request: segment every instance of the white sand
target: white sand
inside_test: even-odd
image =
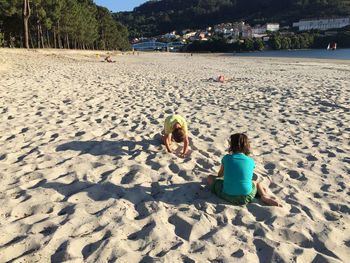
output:
[[[102,63],[103,58],[96,58],[95,53],[105,56],[106,52],[90,52],[42,50],[35,51],[0,49],[0,234],[0,262],[281,262],[348,262],[350,255],[350,191],[349,187],[350,81],[350,61],[329,61],[294,59],[241,58],[230,56],[169,54],[112,55],[116,63]],[[245,132],[250,138],[257,179],[269,193],[282,203],[282,208],[266,206],[258,199],[246,206],[234,206],[212,195],[206,185],[206,176],[217,173],[222,158],[226,153],[228,136],[235,132]],[[188,120],[190,140],[190,155],[184,159],[177,156],[182,151],[182,145],[173,145],[177,155],[167,153],[159,138],[165,116],[177,112]],[[225,83],[209,82],[209,78],[220,75],[235,79]]]

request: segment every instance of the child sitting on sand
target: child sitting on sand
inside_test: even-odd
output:
[[[211,188],[211,191],[221,198],[227,201],[237,205],[250,203],[258,193],[262,201],[267,204],[273,206],[281,206],[278,202],[267,196],[263,187],[257,182],[252,180],[253,176],[253,170],[255,166],[254,160],[248,156],[250,153],[250,146],[248,138],[245,134],[237,133],[232,135],[231,134],[229,145],[229,154],[225,155],[222,160],[220,169],[217,176],[209,175],[207,180]]]
[[[184,142],[184,146],[183,153],[179,156],[184,157],[185,157],[187,153],[189,143],[188,136],[187,124],[185,120],[182,116],[178,115],[170,115],[165,119],[164,126],[164,134],[162,137],[163,142],[167,148],[168,152],[172,153],[172,151],[170,147],[171,141],[174,140],[177,142]]]

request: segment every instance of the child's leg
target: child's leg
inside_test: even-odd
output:
[[[281,206],[278,202],[271,198],[267,196],[267,194],[263,187],[258,183],[255,181],[253,181],[256,185],[258,193],[261,197],[261,200],[268,205],[273,206]]]
[[[211,187],[212,184],[216,177],[217,176],[210,175],[207,177],[207,181],[210,187]]]

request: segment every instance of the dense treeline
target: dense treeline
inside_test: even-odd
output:
[[[339,48],[350,48],[350,31],[345,30],[333,35],[324,35],[317,32],[304,33],[295,35],[283,36],[285,35],[275,35],[269,39],[269,43],[270,47],[276,50],[285,49],[296,49],[319,48],[326,48],[328,44],[337,43]]]
[[[36,48],[63,48],[86,49],[127,49],[131,47],[128,40],[128,31],[126,27],[113,19],[112,15],[106,8],[98,6],[91,0],[31,0],[26,11],[28,19],[28,37],[29,47]],[[21,47],[25,47],[25,36],[24,9],[25,5],[23,0],[0,0],[0,46]]]
[[[264,44],[262,40],[249,38],[247,39],[238,41],[234,43],[229,43],[227,39],[223,37],[218,37],[205,41],[201,41],[197,40],[192,43],[188,45],[187,50],[189,52],[230,52],[253,51],[262,51],[264,48]]]
[[[259,39],[254,39],[250,38],[238,41],[234,43],[229,43],[228,39],[221,37],[217,37],[208,41],[195,41],[187,47],[187,51],[194,52],[231,52],[254,51],[261,51],[267,48],[276,50],[291,49],[298,49],[321,48],[325,49],[330,43],[331,47],[334,43],[338,43],[338,47],[345,48],[350,48],[350,27],[341,31],[334,35],[324,35],[318,32],[309,32],[298,34],[291,33],[287,35],[285,34],[277,34],[271,35],[269,41],[266,43]]]
[[[224,22],[231,22],[243,20],[252,25],[268,22],[277,22],[283,25],[290,25],[299,19],[332,16],[344,16],[350,14],[350,1],[346,0],[160,0],[149,1],[138,7],[132,12],[122,12],[114,14],[115,19],[128,26],[131,37],[146,36],[152,36],[166,33],[175,30],[180,30],[188,28],[192,28],[196,29]]]

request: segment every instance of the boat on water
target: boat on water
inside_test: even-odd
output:
[[[327,47],[327,50],[330,50],[330,42]]]

